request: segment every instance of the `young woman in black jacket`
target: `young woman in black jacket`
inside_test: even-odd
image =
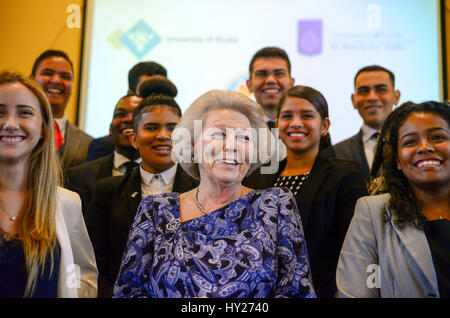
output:
[[[337,263],[344,238],[353,215],[355,205],[358,198],[367,194],[366,186],[357,165],[348,161],[333,159],[331,145],[328,129],[330,125],[327,102],[321,93],[312,88],[304,86],[294,86],[283,95],[278,106],[276,126],[279,130],[279,135],[287,149],[287,157],[279,163],[279,169],[273,174],[263,174],[258,170],[248,177],[244,183],[251,188],[283,187],[288,188],[295,197],[303,224],[310,262],[314,288],[318,297],[334,297],[336,293],[336,287],[335,278]]]

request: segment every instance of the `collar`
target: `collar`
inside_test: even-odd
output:
[[[266,123],[270,121],[273,122],[277,121],[276,120],[275,118],[275,120],[271,119],[267,116],[266,115],[265,113],[264,115],[264,119]]]
[[[113,164],[114,168],[118,170],[121,166],[123,164],[126,162],[130,161],[130,159],[122,155],[115,150],[114,151],[114,159]],[[141,158],[139,158],[133,161],[139,164],[141,163]]]
[[[61,130],[62,135],[65,136],[66,127],[68,119],[67,115],[68,114],[64,113],[63,117],[59,118],[55,118],[53,119],[57,122],[60,132]]]
[[[165,185],[167,185],[173,181],[171,180],[174,180],[177,168],[177,164],[175,164],[175,165],[168,169],[157,174],[161,176],[161,177]],[[146,185],[150,185],[151,182],[155,174],[145,171],[142,167],[142,165],[139,166],[142,180]]]
[[[364,123],[361,129],[362,129],[362,137],[363,143],[367,143],[370,140],[374,133],[378,132],[379,134],[379,131],[370,127],[365,124]]]

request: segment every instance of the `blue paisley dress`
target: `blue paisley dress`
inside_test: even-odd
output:
[[[294,198],[289,190],[281,188],[271,188],[264,190],[255,190],[228,205],[200,217],[180,223],[180,198],[178,193],[167,193],[146,197],[141,203],[132,226],[114,289],[114,297],[153,297],[158,298],[205,297],[315,297],[302,225]]]

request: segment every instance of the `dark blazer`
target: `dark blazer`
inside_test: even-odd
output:
[[[114,161],[114,153],[107,156],[97,159],[69,169],[65,173],[65,187],[70,190],[78,193],[81,199],[83,215],[85,215],[90,201],[94,192],[97,181],[112,176],[112,172]]]
[[[94,139],[91,143],[88,150],[87,156],[85,161],[87,162],[92,161],[97,159],[108,155],[114,152],[115,148],[114,142],[113,141],[110,135]]]
[[[333,297],[337,290],[335,280],[337,264],[341,248],[349,225],[353,215],[357,199],[367,194],[365,183],[357,166],[351,162],[330,158],[328,151],[321,150],[315,161],[309,176],[305,181],[295,197],[302,222],[307,246],[315,292],[318,297]],[[256,189],[261,189],[272,187],[280,174],[285,169],[287,158],[280,162],[279,169],[275,174],[263,175],[257,170],[244,180],[244,185]]]
[[[76,166],[82,164],[85,160],[89,146],[93,139],[92,137],[81,130],[74,125],[67,121],[67,122],[63,145],[58,149],[58,152],[60,159],[62,169],[65,170],[71,167]]]
[[[369,175],[369,167],[367,159],[365,155],[363,143],[362,138],[362,129],[357,134],[339,143],[334,146],[336,157],[338,159],[346,160],[355,162],[359,167],[364,178],[367,179]]]
[[[137,210],[142,198],[140,169],[135,169],[131,174],[123,176],[117,176],[100,180],[97,184],[95,192],[85,217],[88,231],[91,241],[93,245],[99,272],[99,297],[112,297],[113,293],[113,287],[119,271],[129,232]],[[191,177],[178,165],[174,181],[173,192],[183,193],[195,188],[199,183]]]

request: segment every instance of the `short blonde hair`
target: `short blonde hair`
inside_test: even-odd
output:
[[[198,181],[200,177],[198,165],[193,159],[186,162],[182,159],[186,156],[192,159],[194,155],[195,143],[198,137],[198,131],[195,136],[194,125],[194,121],[200,120],[204,121],[210,112],[214,110],[231,110],[243,114],[249,120],[251,128],[259,132],[257,139],[253,144],[255,148],[259,145],[265,148],[264,150],[268,157],[272,157],[273,151],[272,147],[276,144],[274,138],[267,126],[264,117],[262,109],[258,104],[249,98],[237,92],[231,91],[213,90],[204,94],[194,101],[190,107],[186,110],[172,134],[173,149],[190,149],[191,153],[179,155],[180,153],[172,151],[172,157],[173,161],[180,163],[181,167],[190,175]],[[263,164],[262,158],[258,155],[255,163],[251,163],[250,168],[246,175],[248,175]],[[176,138],[181,130],[188,131],[190,135],[190,139],[182,138]],[[254,149],[256,154],[261,149]],[[264,136],[265,140],[261,137]]]

